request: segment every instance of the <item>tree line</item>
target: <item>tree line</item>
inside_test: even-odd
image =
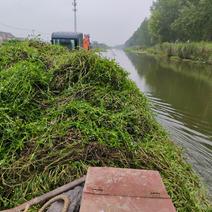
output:
[[[149,19],[146,18],[132,36],[125,44],[127,47],[134,46],[142,46],[146,47],[151,46],[158,43],[166,42],[170,42],[201,41],[212,41],[212,0],[156,0],[153,4],[151,8],[151,15]]]

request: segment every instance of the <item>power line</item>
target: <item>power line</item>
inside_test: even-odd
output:
[[[14,26],[10,25],[0,22],[0,25],[13,29],[24,31],[33,31],[34,29],[25,28],[19,27]]]
[[[28,28],[18,27],[10,25],[0,22],[0,26],[1,25],[5,27],[17,30],[24,31],[29,33],[29,30],[31,32],[34,37],[36,33],[35,32],[39,33],[37,34],[42,34],[48,36],[52,33],[42,32],[38,30]]]

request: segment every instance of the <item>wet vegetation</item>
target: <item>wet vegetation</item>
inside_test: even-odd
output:
[[[147,48],[136,46],[138,47],[128,48],[127,47],[126,51],[140,53],[145,53],[154,56],[154,55],[159,56],[164,56],[167,58],[185,60],[201,63],[206,63],[210,65],[212,64],[212,43],[207,42],[203,42],[195,43],[196,42],[188,43],[170,43],[166,42],[164,43],[158,44],[152,47]]]
[[[165,43],[159,44],[147,50],[149,53],[158,54],[164,55],[168,57],[176,57],[181,59],[185,59],[202,62],[205,63],[212,64],[212,43],[200,42],[202,43],[174,43],[176,44],[170,43]]]
[[[79,51],[70,51],[58,46],[53,46],[35,41],[17,42],[13,41],[0,46],[0,177],[0,209],[10,208],[62,185],[85,174],[88,166],[107,166],[158,170],[161,174],[168,191],[178,211],[207,211],[209,207],[203,190],[198,178],[193,172],[190,166],[183,159],[181,150],[170,141],[162,128],[157,124],[150,111],[147,100],[133,82],[129,80],[126,72],[114,62],[100,57],[95,52]]]

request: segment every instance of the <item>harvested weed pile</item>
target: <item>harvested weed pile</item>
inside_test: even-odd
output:
[[[82,51],[70,52],[62,47],[52,46],[35,41],[7,43],[0,47],[0,176],[0,209],[9,208],[42,194],[79,177],[86,173],[88,166],[103,166],[126,167],[157,170],[161,172],[169,193],[179,211],[203,211],[208,208],[206,200],[197,178],[193,173],[190,166],[186,164],[182,158],[180,150],[167,139],[166,135],[152,117],[145,98],[134,84],[127,78],[127,74],[114,62],[101,58],[96,53]]]

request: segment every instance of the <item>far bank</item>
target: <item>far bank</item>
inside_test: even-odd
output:
[[[138,53],[142,53],[156,56],[160,56],[169,58],[172,60],[178,60],[187,61],[191,62],[208,64],[212,65],[212,42],[194,42],[188,43],[190,42],[184,43],[170,43],[166,42],[164,43],[158,44],[152,47],[147,48],[139,46],[131,47],[132,48],[127,48],[126,51]]]

